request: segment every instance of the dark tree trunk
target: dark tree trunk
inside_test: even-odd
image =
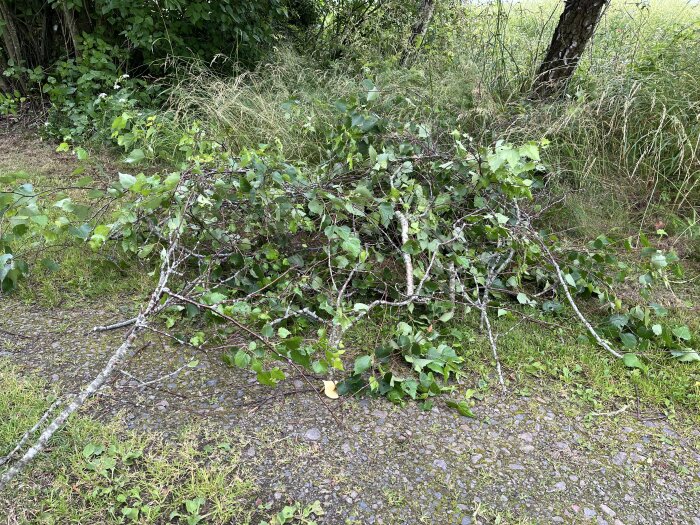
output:
[[[79,37],[79,32],[73,10],[69,9],[65,4],[62,4],[62,14],[64,25],[70,39],[75,57],[80,56]]]
[[[7,78],[2,74],[8,67],[4,52],[1,48],[0,50],[0,94],[7,94],[12,93],[13,87]]]
[[[420,5],[418,17],[412,28],[412,32],[406,47],[403,52],[400,61],[401,65],[405,65],[415,49],[416,42],[422,42],[426,34],[433,16],[436,5],[436,0],[422,0]]]
[[[0,22],[2,22],[2,37],[4,50],[7,56],[7,62],[15,66],[22,66],[26,65],[16,26],[14,14],[8,5],[4,0],[0,0]],[[20,75],[18,81],[20,89],[23,94],[27,92],[27,87],[22,75]]]
[[[559,21],[546,55],[538,71],[533,88],[535,93],[540,96],[549,96],[561,92],[574,72],[581,56],[587,44],[591,38],[609,0],[565,0],[565,7]]]

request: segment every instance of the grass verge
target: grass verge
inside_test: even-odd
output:
[[[54,437],[50,451],[42,456],[4,493],[0,494],[0,505],[11,523],[197,523],[203,519],[208,523],[249,523],[255,509],[250,505],[257,487],[241,467],[239,450],[230,440],[201,428],[187,428],[176,439],[166,441],[159,434],[127,431],[117,422],[104,424],[87,417],[73,417],[67,426]],[[6,454],[26,429],[32,426],[51,402],[52,393],[40,379],[22,376],[14,367],[0,363],[0,380],[4,390],[0,400],[0,454]]]

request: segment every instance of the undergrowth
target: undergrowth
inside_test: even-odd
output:
[[[684,362],[699,361],[693,323],[668,321],[668,305],[654,299],[683,277],[675,247],[691,258],[698,238],[698,122],[697,47],[686,45],[697,36],[698,9],[680,4],[611,8],[563,100],[534,101],[526,97],[532,73],[556,12],[554,4],[518,4],[505,8],[501,3],[440,11],[419,57],[406,69],[397,68],[394,56],[375,55],[359,41],[345,61],[321,60],[283,45],[253,72],[225,78],[197,62],[175,62],[166,106],[155,109],[134,94],[139,81],[122,75],[91,103],[87,121],[97,137],[123,149],[126,168],[107,181],[80,173],[74,185],[45,190],[18,179],[4,181],[13,188],[2,194],[4,228],[0,261],[0,281],[6,294],[31,275],[28,262],[39,263],[38,280],[51,270],[72,287],[88,284],[80,274],[81,252],[65,251],[63,263],[44,255],[75,240],[103,259],[105,274],[87,287],[101,293],[116,289],[97,287],[111,276],[136,273],[155,277],[154,262],[172,246],[168,239],[181,234],[184,270],[161,310],[168,328],[184,322],[210,322],[212,327],[188,334],[190,345],[218,344],[228,364],[255,369],[261,382],[275,384],[285,376],[279,367],[264,367],[266,352],[321,375],[343,368],[343,334],[375,308],[392,310],[392,327],[387,340],[355,358],[349,378],[337,385],[341,392],[370,391],[400,403],[405,397],[424,400],[448,389],[465,359],[454,351],[459,339],[422,321],[435,318],[445,323],[461,311],[477,310],[501,377],[497,343],[489,319],[512,316],[550,319],[570,307],[585,326],[587,322],[573,300],[597,299],[588,336],[641,375],[650,369],[649,351],[659,349]],[[87,163],[91,157],[79,141],[90,137],[83,127],[56,132],[49,115],[48,134],[66,139],[58,148]],[[260,341],[243,341],[227,323],[244,321]],[[455,29],[472,24],[480,29],[470,34]],[[138,170],[150,162],[166,169]],[[396,355],[411,374],[394,366]],[[619,41],[631,38],[634,45],[622,48]]]
[[[254,525],[312,524],[314,518],[325,513],[318,502],[306,505],[297,502],[279,506],[268,504],[257,506],[255,498],[260,489],[241,461],[241,436],[221,433],[199,426],[184,427],[178,435],[167,439],[158,433],[126,430],[118,418],[107,424],[85,416],[71,418],[71,423],[53,438],[51,451],[43,456],[26,473],[21,483],[11,491],[0,492],[1,514],[13,523],[61,524],[66,523],[166,523],[194,525],[198,523]],[[37,420],[52,401],[53,393],[39,377],[25,374],[0,360],[0,381],[3,385],[3,394],[0,398],[0,455],[4,456],[24,432]]]

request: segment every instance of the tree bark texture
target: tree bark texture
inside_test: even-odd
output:
[[[435,10],[436,4],[436,0],[422,0],[420,5],[418,18],[412,28],[412,32],[409,38],[407,45],[402,54],[401,61],[400,60],[401,65],[405,65],[413,52],[417,42],[422,42],[427,32]]]
[[[546,55],[538,70],[534,85],[534,93],[541,96],[548,96],[561,92],[573,74],[584,50],[594,33],[605,7],[609,4],[609,0],[566,0],[564,10],[561,16]]]

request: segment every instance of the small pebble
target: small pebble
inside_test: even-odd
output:
[[[318,441],[321,437],[321,431],[317,428],[313,427],[313,428],[308,429],[304,435],[305,439],[309,440],[310,441]]]

